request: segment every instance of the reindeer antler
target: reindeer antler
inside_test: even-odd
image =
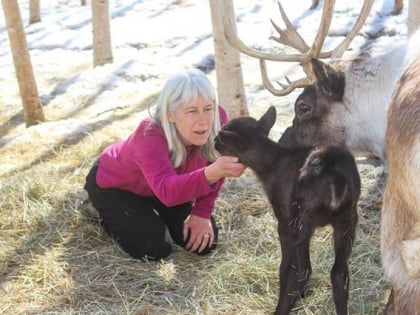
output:
[[[361,12],[360,12],[357,20],[352,28],[343,41],[333,50],[331,55],[331,59],[337,59],[341,58],[345,51],[349,46],[352,41],[359,31],[365,22],[368,16],[374,1],[375,0],[365,0],[362,7]]]
[[[286,27],[285,31],[272,21],[270,21],[280,36],[272,39],[282,44],[293,48],[297,50],[300,54],[275,54],[259,51],[249,47],[238,37],[232,26],[233,22],[228,17],[224,16],[225,37],[232,46],[239,51],[249,56],[260,59],[260,67],[263,83],[266,89],[276,96],[283,96],[288,94],[295,89],[307,86],[313,83],[314,77],[308,61],[314,57],[321,58],[340,58],[344,52],[348,47],[364,23],[368,15],[374,0],[365,0],[358,18],[355,24],[344,40],[334,50],[327,52],[321,52],[323,45],[331,24],[335,2],[335,0],[325,0],[322,15],[321,22],[314,40],[312,46],[309,46],[297,31],[288,18],[280,2],[278,2],[279,11]],[[282,89],[275,88],[270,81],[267,73],[266,60],[272,61],[289,62],[300,62],[307,77],[294,81],[287,80],[287,85],[280,84]]]

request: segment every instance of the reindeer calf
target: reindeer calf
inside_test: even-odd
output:
[[[388,122],[386,132],[386,150],[389,162],[389,174],[385,190],[382,213],[381,232],[381,246],[382,258],[385,274],[391,284],[392,290],[385,314],[405,314],[416,315],[420,314],[420,163],[420,60],[418,57],[402,75],[394,92],[388,112]]]
[[[240,161],[252,169],[262,183],[278,222],[278,231],[282,256],[279,270],[280,282],[279,299],[275,314],[281,315],[288,314],[303,291],[312,270],[310,260],[310,240],[316,227],[331,224],[334,230],[334,241],[335,261],[331,273],[333,293],[337,314],[342,315],[347,314],[348,289],[349,285],[348,262],[358,218],[357,204],[360,193],[360,179],[353,156],[346,149],[335,147],[318,148],[307,146],[283,146],[270,139],[268,134],[276,119],[275,107],[270,107],[258,121],[250,117],[241,117],[231,120],[219,133],[215,141],[216,148],[221,154],[237,156]]]

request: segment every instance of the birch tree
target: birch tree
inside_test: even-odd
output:
[[[224,36],[223,14],[228,14],[234,17],[235,15],[232,0],[209,0],[211,12],[213,34],[215,54],[215,63],[217,82],[217,87],[218,99],[221,104],[225,106],[231,117],[243,116],[249,114],[246,102],[240,57],[240,53],[229,45]]]
[[[32,24],[37,23],[41,21],[40,4],[40,0],[30,0],[29,5],[29,24]]]
[[[93,0],[91,4],[92,8],[92,18],[93,40],[94,67],[98,66],[113,62],[113,58],[111,42],[110,25],[109,8],[109,4],[108,0]]]
[[[17,0],[2,0],[3,10],[5,18],[13,59],[16,74],[23,106],[25,123],[27,127],[34,125],[45,120],[41,105],[36,82],[32,66],[27,44],[20,12]]]
[[[408,34],[411,35],[420,25],[420,1],[418,0],[410,0],[408,6]]]

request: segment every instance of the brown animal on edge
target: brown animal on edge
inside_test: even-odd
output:
[[[312,270],[310,260],[310,240],[316,228],[330,224],[334,230],[334,243],[335,261],[331,273],[333,293],[337,315],[347,315],[348,289],[349,285],[348,262],[358,218],[357,204],[360,193],[360,177],[353,157],[346,149],[335,147],[318,148],[306,146],[296,147],[283,146],[270,139],[268,134],[276,119],[275,107],[270,107],[258,121],[250,117],[240,117],[232,120],[222,128],[215,140],[215,147],[222,154],[237,156],[239,160],[253,170],[261,182],[278,221],[278,233],[281,245],[281,262],[279,270],[280,282],[280,292],[275,314],[280,315],[289,314],[297,299],[303,292]]]
[[[386,278],[390,281],[392,290],[385,313],[399,315],[420,315],[420,309],[420,60],[418,57],[403,74],[394,92],[388,113],[388,122],[386,132],[386,148],[389,164],[389,174],[384,195],[381,223],[381,244],[382,260]]]

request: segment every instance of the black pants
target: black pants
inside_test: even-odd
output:
[[[150,197],[140,196],[124,190],[116,189],[102,189],[96,184],[97,163],[95,163],[86,178],[85,190],[88,192],[89,198],[93,205],[98,211],[101,218],[101,222],[106,232],[113,237],[128,254],[135,258],[158,260],[166,257],[172,252],[172,243],[171,239],[177,244],[184,248],[189,240],[183,241],[183,224],[185,220],[191,212],[192,204],[188,203],[183,204],[173,207],[167,207],[154,197]],[[211,221],[215,237],[215,241],[214,245],[203,250],[200,254],[206,254],[216,247],[218,233],[218,229],[212,216]],[[170,239],[168,236],[169,231]]]

